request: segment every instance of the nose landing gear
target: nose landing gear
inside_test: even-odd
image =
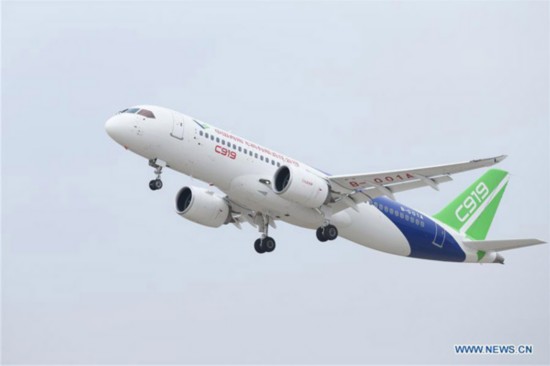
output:
[[[154,191],[157,190],[161,189],[163,186],[162,180],[160,179],[161,177],[163,167],[166,166],[166,163],[157,159],[152,159],[150,160],[149,161],[149,165],[155,168],[156,179],[151,180],[149,183],[149,188]]]
[[[161,180],[159,179],[154,179],[149,182],[149,188],[152,190],[157,190],[162,188],[163,184]]]

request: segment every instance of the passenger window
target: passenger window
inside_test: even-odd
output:
[[[275,161],[273,160],[271,160],[272,165],[275,165]]]
[[[237,148],[235,144],[233,144],[233,149],[236,150]]]
[[[254,156],[257,160],[258,157],[258,153],[255,153]]]
[[[260,160],[263,161],[264,159],[264,157],[262,156],[260,156]]]
[[[225,140],[222,139],[222,145],[225,145]]]
[[[218,143],[220,143],[220,139],[218,136],[216,139],[217,144]]]
[[[203,130],[199,131],[199,135],[202,136],[203,136],[203,131],[201,131]]]
[[[212,135],[210,136],[212,141],[214,141],[214,135]]]
[[[280,167],[280,162],[277,162],[277,167]]]
[[[150,118],[154,119],[155,117],[153,113],[149,110],[145,109],[142,109],[137,113],[148,118]]]
[[[239,146],[238,149],[239,152],[243,151],[242,150],[241,146]]]
[[[205,138],[208,139],[209,138],[209,134],[207,133],[205,133]]]

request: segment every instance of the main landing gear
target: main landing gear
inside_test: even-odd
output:
[[[156,179],[151,180],[149,183],[149,188],[154,191],[157,190],[161,189],[163,186],[162,180],[160,178],[162,173],[163,165],[165,164],[158,164],[162,162],[158,161],[157,163],[157,159],[152,159],[150,160],[149,161],[149,165],[155,168]]]
[[[268,236],[269,218],[268,216],[263,216],[259,227],[262,234],[261,238],[257,239],[254,244],[254,248],[257,253],[261,254],[265,253],[269,253],[275,250],[276,246],[276,242],[273,238]]]
[[[254,244],[254,248],[256,252],[262,254],[267,252],[267,253],[271,252],[276,248],[276,244],[274,239],[270,237],[266,236],[265,238],[261,238],[257,239],[256,240]]]
[[[319,227],[316,232],[317,239],[322,242],[325,242],[329,240],[335,240],[338,236],[338,232],[337,228],[333,225],[330,224],[322,227]]]

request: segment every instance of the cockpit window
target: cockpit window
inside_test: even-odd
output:
[[[122,110],[123,111],[118,112],[119,114],[124,113],[129,113],[136,114],[136,113],[145,117],[154,119],[155,117],[154,113],[152,111],[145,109],[136,108],[134,107],[135,108],[130,108]]]
[[[142,109],[137,113],[148,118],[155,118],[155,115],[150,110],[144,109]]]

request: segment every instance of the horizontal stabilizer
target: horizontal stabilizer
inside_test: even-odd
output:
[[[546,242],[536,239],[514,239],[512,240],[487,240],[465,241],[464,244],[473,249],[487,252],[488,251],[501,251],[535,245],[542,244]]]

